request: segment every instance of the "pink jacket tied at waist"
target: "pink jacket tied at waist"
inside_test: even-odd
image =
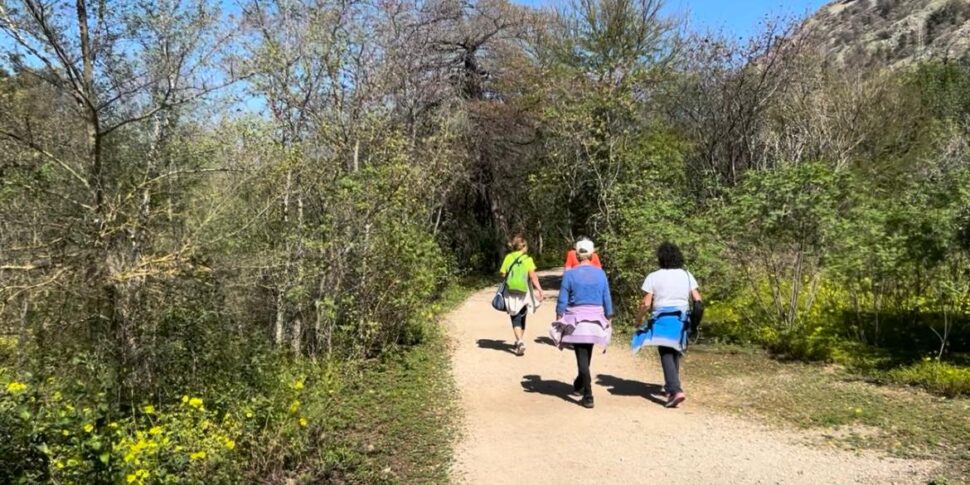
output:
[[[591,344],[603,346],[605,352],[611,340],[612,328],[609,319],[606,317],[604,307],[599,305],[579,305],[568,307],[560,320],[552,323],[550,328],[549,335],[561,350],[565,344]]]

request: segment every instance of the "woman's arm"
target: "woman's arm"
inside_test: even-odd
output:
[[[692,290],[691,294],[692,298],[696,301],[702,301],[702,297],[698,289],[696,288]]]
[[[544,293],[540,285],[539,279],[537,275],[536,271],[533,270],[529,272],[529,276],[531,280],[533,287],[538,294],[538,298],[540,301],[544,299]]]
[[[653,293],[646,293],[643,298],[639,307],[636,313],[635,325],[639,327],[643,320],[647,312],[649,312],[651,308],[653,299]]]
[[[571,290],[572,278],[570,277],[570,273],[565,273],[563,277],[557,300],[556,311],[556,321],[561,320],[568,305],[569,294]]]
[[[604,309],[606,314],[607,318],[612,319],[614,315],[614,311],[609,284],[607,279],[604,279],[603,302]]]

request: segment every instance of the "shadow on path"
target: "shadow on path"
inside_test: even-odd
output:
[[[483,349],[487,349],[501,351],[505,351],[514,355],[514,345],[504,340],[484,339],[478,339],[477,342],[478,347]]]
[[[539,277],[540,283],[543,289],[547,291],[559,291],[561,287],[562,277],[561,275],[543,275]]]
[[[596,385],[606,387],[608,392],[614,395],[621,396],[629,396],[642,397],[649,400],[654,403],[663,406],[667,403],[661,396],[663,395],[663,389],[660,385],[625,379],[609,375],[599,374],[596,379]]]
[[[544,336],[541,336],[534,339],[534,342],[538,344],[542,344],[551,346],[556,347],[555,341],[552,338]]]
[[[525,375],[522,379],[521,384],[525,392],[534,393],[557,397],[573,404],[579,405],[579,401],[570,398],[569,395],[573,390],[572,385],[564,382],[553,380],[544,380],[538,375]]]

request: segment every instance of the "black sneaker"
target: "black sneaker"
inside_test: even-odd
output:
[[[586,396],[582,399],[581,404],[584,407],[590,409],[594,408],[594,400],[592,396],[590,395],[591,396]]]

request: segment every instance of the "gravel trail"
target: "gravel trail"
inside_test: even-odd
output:
[[[538,313],[528,317],[526,355],[517,358],[511,351],[512,336],[508,316],[492,310],[489,304],[493,290],[479,291],[445,319],[453,344],[453,371],[460,394],[464,431],[458,446],[453,482],[477,484],[569,484],[573,483],[680,484],[896,484],[925,483],[934,463],[887,458],[868,453],[857,453],[809,447],[797,432],[775,430],[696,407],[690,400],[690,361],[685,361],[682,376],[689,400],[679,409],[669,411],[657,403],[662,376],[655,360],[636,358],[618,341],[605,355],[597,351],[592,360],[596,409],[585,409],[568,395],[576,371],[574,353],[559,350],[548,343],[548,325],[554,318],[555,290],[549,291]],[[558,272],[543,272],[543,278],[552,288]]]

